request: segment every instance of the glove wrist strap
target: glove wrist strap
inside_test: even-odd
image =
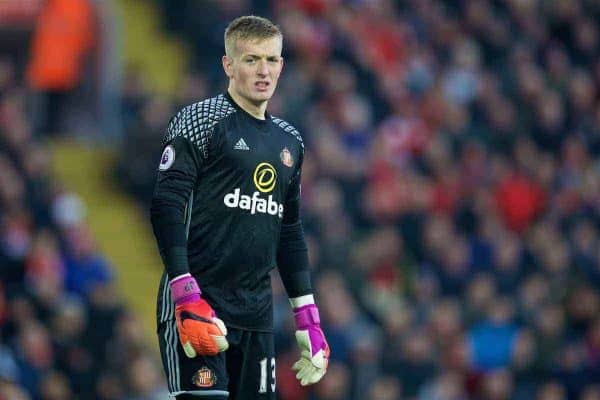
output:
[[[171,295],[172,301],[176,304],[181,304],[187,302],[196,301],[200,299],[201,292],[199,287],[195,279],[191,276],[192,275],[188,273],[179,276],[170,281]]]
[[[315,302],[313,294],[309,294],[305,295],[293,298],[289,298],[290,303],[292,307],[294,310],[307,305],[311,304],[315,304]]]
[[[299,329],[305,329],[311,326],[320,325],[320,319],[319,312],[315,304],[311,304],[294,309],[294,314],[296,325]]]

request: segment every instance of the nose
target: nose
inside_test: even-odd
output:
[[[262,77],[263,77],[267,76],[269,72],[267,62],[264,60],[260,60],[258,64],[258,66],[257,73]]]

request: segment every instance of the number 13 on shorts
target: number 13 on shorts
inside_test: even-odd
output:
[[[260,379],[259,393],[267,393],[268,383],[267,381],[269,373],[268,372],[269,367],[268,358],[263,358],[260,362],[260,368],[261,372]],[[276,382],[276,368],[275,357],[270,358],[271,380],[270,385],[270,389],[273,394],[275,392]]]

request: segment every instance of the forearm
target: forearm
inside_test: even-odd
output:
[[[157,199],[153,199],[151,210],[151,221],[154,233],[165,269],[169,277],[173,278],[189,272],[187,253],[186,225],[184,223],[184,217],[178,211],[177,207],[163,203]]]
[[[282,226],[277,257],[277,261],[281,278],[287,293],[290,298],[295,298],[307,295],[312,294],[312,288],[310,274],[307,245],[305,240],[301,221],[299,220],[292,224]]]

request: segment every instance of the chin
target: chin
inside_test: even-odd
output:
[[[260,102],[267,101],[273,96],[273,92],[266,92],[262,93],[258,92],[260,93],[253,93],[252,98],[253,101]]]

